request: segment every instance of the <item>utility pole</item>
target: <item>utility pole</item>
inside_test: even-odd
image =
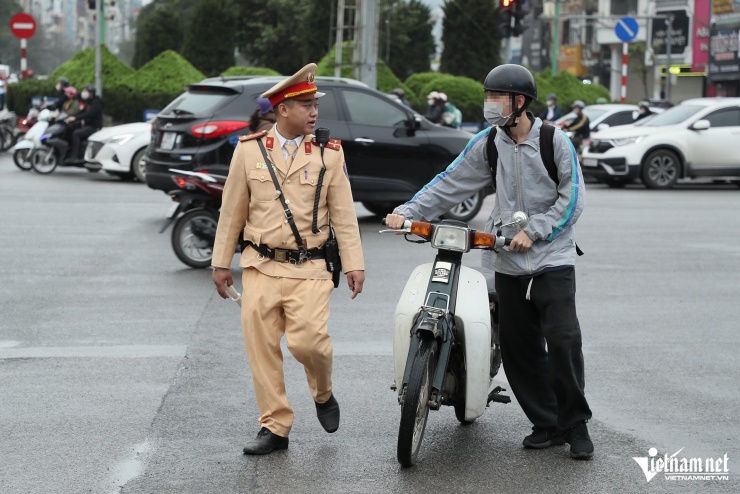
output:
[[[666,62],[666,68],[665,72],[666,76],[665,83],[665,97],[666,101],[670,101],[671,93],[671,77],[672,75],[670,71],[672,62],[671,60],[672,42],[671,34],[672,28],[673,16],[669,15],[665,20],[667,28],[666,37],[666,51],[667,57]]]
[[[555,10],[553,28],[552,44],[551,53],[551,75],[555,76],[557,73],[557,64],[559,53],[559,32],[560,4],[559,0],[555,0]]]
[[[94,12],[96,25],[95,32],[95,78],[96,94],[98,97],[102,97],[102,71],[101,48],[101,44],[102,12],[104,12],[103,5],[102,6],[103,0],[98,0],[94,2]]]

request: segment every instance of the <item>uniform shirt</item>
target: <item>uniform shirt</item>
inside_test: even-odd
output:
[[[344,272],[365,269],[354,203],[344,162],[344,154],[340,146],[326,147],[324,154],[326,169],[318,207],[317,224],[321,232],[314,235],[311,229],[316,188],[322,164],[319,145],[312,141],[313,134],[301,139],[295,158],[288,171],[279,137],[274,126],[262,140],[270,160],[274,164],[276,175],[306,249],[321,248],[327,240],[329,216],[336,233]],[[243,235],[244,239],[257,245],[263,244],[273,248],[296,250],[298,245],[283,212],[281,201],[276,197],[276,190],[256,138],[238,143],[231,162],[228,178],[224,188],[223,201],[214,245],[212,266],[226,268],[230,267],[238,238]],[[261,258],[255,249],[248,247],[241,254],[240,267],[254,267],[265,275],[304,279],[331,279],[332,274],[326,269],[325,259],[309,260],[300,266]]]

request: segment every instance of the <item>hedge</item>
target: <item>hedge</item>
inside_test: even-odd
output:
[[[233,66],[228,69],[219,75],[226,77],[231,76],[278,76],[283,75],[278,72],[270,68],[258,67]]]
[[[71,58],[59,66],[49,75],[49,79],[54,83],[59,77],[65,77],[69,80],[71,85],[75,86],[79,89],[86,84],[95,82],[95,52],[94,48],[87,48],[79,51]],[[120,81],[134,73],[134,69],[123,62],[110,52],[104,44],[101,48],[102,77],[104,81]]]
[[[164,94],[181,93],[188,84],[199,82],[207,77],[197,69],[186,59],[172,50],[166,50],[140,68],[135,72],[122,79],[104,81],[113,86],[122,86],[130,89],[138,93]]]

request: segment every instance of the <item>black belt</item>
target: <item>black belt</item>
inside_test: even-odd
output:
[[[246,244],[256,250],[261,256],[280,262],[299,262],[300,258],[300,250],[274,249],[264,244],[257,245],[248,241]],[[307,252],[308,259],[324,259],[324,254],[323,249],[309,249]]]

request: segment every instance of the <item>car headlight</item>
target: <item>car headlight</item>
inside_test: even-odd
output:
[[[643,136],[636,136],[634,137],[620,138],[616,139],[612,139],[611,141],[614,146],[622,146],[635,143],[639,143],[641,140]]]
[[[118,144],[122,145],[125,144],[131,140],[134,136],[133,134],[120,134],[122,135],[117,135],[107,139],[103,142],[114,144]]]
[[[468,230],[464,228],[448,225],[438,225],[435,230],[431,243],[434,248],[456,251],[465,252],[469,250],[468,242],[469,238]]]

